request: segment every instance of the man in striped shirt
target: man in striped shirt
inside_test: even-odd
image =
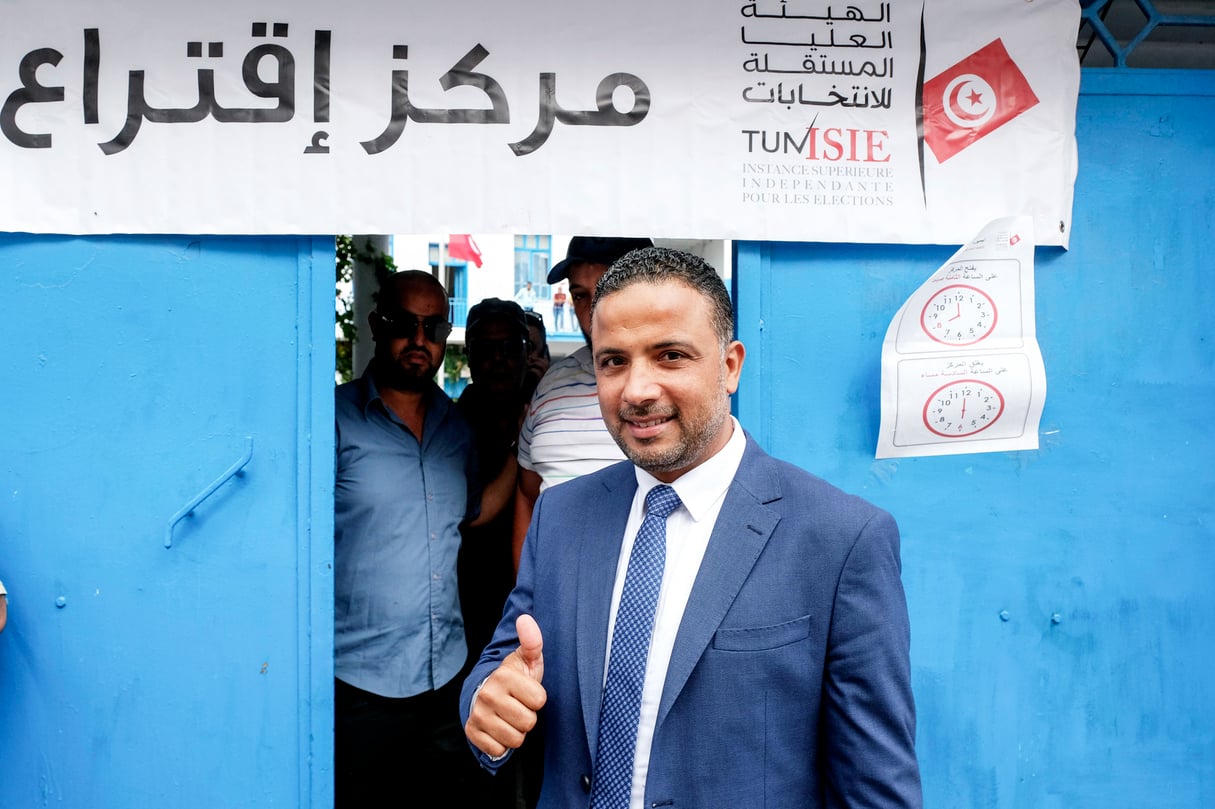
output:
[[[599,406],[590,342],[590,306],[596,283],[614,261],[634,249],[653,246],[649,238],[620,238],[576,236],[571,239],[565,258],[551,269],[546,280],[551,286],[567,278],[573,310],[588,345],[552,364],[538,385],[519,436],[518,447],[519,472],[513,538],[514,559],[516,570],[536,499],[544,488],[590,473],[625,458],[604,424]]]

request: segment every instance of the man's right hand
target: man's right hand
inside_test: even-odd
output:
[[[547,695],[541,683],[543,672],[542,634],[536,621],[529,615],[521,615],[515,623],[520,646],[504,659],[485,681],[475,696],[470,715],[465,727],[466,736],[472,744],[487,755],[496,758],[521,745],[528,732],[537,724],[537,713],[545,703]]]

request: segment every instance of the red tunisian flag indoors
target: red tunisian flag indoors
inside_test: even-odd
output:
[[[923,114],[924,140],[941,164],[965,148],[1037,104],[1039,100],[1016,64],[1012,60],[1000,39],[997,39],[926,82],[923,89]]]
[[[480,249],[470,234],[449,234],[448,253],[451,258],[467,261],[472,261],[479,269],[482,265],[482,257]]]

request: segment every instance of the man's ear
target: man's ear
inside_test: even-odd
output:
[[[741,342],[734,340],[727,347],[723,358],[726,372],[725,377],[725,386],[727,393],[731,395],[735,393],[738,387],[741,371],[745,357],[745,348]]]
[[[367,318],[368,324],[374,342],[379,342],[381,325],[381,320],[378,311],[374,310],[369,313]]]

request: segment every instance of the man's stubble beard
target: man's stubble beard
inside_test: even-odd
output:
[[[728,396],[707,419],[699,425],[680,422],[685,431],[680,442],[663,450],[646,451],[644,446],[638,447],[624,440],[623,417],[627,416],[636,420],[644,420],[644,416],[674,417],[678,419],[680,412],[678,408],[644,407],[640,408],[622,407],[618,413],[619,421],[615,427],[609,425],[609,431],[624,454],[632,463],[651,474],[672,472],[691,467],[695,463],[703,459],[703,455],[719,434],[730,415]],[[724,367],[719,373],[718,386],[724,391]]]
[[[415,393],[429,389],[438,370],[438,366],[431,364],[429,353],[424,348],[420,351],[427,356],[426,372],[415,370],[413,366],[406,367],[395,357],[376,356],[377,377],[379,385],[400,391]],[[419,349],[407,347],[402,353]]]

